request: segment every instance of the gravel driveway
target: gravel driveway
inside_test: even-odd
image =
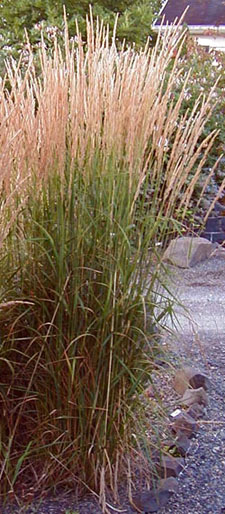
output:
[[[225,508],[225,257],[212,257],[207,261],[187,270],[180,270],[171,267],[172,273],[173,286],[184,305],[188,308],[190,315],[185,314],[181,308],[177,307],[177,313],[179,324],[176,328],[176,336],[171,339],[170,343],[171,351],[178,355],[188,363],[199,367],[207,373],[211,380],[209,395],[210,404],[207,409],[207,416],[201,424],[199,431],[193,440],[190,452],[186,460],[186,466],[179,478],[179,492],[171,498],[165,508],[160,510],[160,514],[225,514]],[[66,498],[59,496],[55,499],[47,499],[39,506],[28,508],[27,514],[90,514],[101,514],[101,510],[94,500],[89,498],[77,504],[75,496],[71,495]],[[24,511],[10,507],[1,512],[7,514],[13,514]],[[134,512],[125,501],[122,510],[124,514]],[[119,509],[110,512],[120,513]]]
[[[190,269],[180,270],[171,267],[174,289],[182,302],[188,309],[189,315],[177,307],[177,314],[179,323],[176,328],[176,335],[171,342],[173,350],[186,360],[185,362],[199,367],[207,373],[211,380],[211,384],[209,392],[209,406],[207,410],[207,417],[193,442],[190,454],[186,460],[187,467],[179,478],[180,485],[179,494],[172,497],[166,507],[159,512],[163,514],[225,514],[225,257],[219,256],[210,259]]]

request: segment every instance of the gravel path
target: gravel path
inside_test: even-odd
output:
[[[182,302],[188,309],[190,316],[184,313],[181,308],[177,309],[179,324],[176,335],[171,343],[172,349],[184,359],[186,363],[199,367],[207,373],[210,378],[209,403],[206,418],[193,442],[190,453],[186,459],[187,467],[179,478],[179,494],[173,496],[165,508],[159,511],[163,514],[225,514],[225,258],[220,256],[212,258],[188,270],[174,270],[174,287]]]
[[[199,431],[193,440],[190,452],[186,460],[186,467],[179,477],[179,491],[170,500],[164,509],[158,511],[162,514],[225,514],[225,259],[221,257],[214,257],[188,270],[182,270],[173,269],[174,290],[178,293],[184,305],[188,308],[190,315],[185,314],[181,308],[177,308],[177,314],[179,321],[176,331],[176,336],[168,343],[172,351],[188,364],[198,366],[210,376],[209,402],[206,418],[201,422]],[[78,504],[73,494],[66,498],[59,496],[55,499],[47,499],[39,507],[26,509],[26,514],[101,514],[101,510],[93,498],[87,498]],[[25,511],[7,507],[1,514],[14,514]],[[123,505],[123,514],[130,514],[134,512],[126,501]],[[110,512],[120,513],[119,509]]]
[[[181,335],[179,341],[179,354],[190,364],[199,366],[202,370],[206,371],[211,380],[209,395],[209,405],[207,408],[207,416],[201,424],[198,432],[193,441],[191,449],[186,461],[187,466],[179,477],[179,493],[173,496],[165,508],[160,511],[163,514],[220,514],[225,513],[225,335],[213,334],[211,330],[210,334],[198,334],[198,339],[196,342],[196,337],[189,334]]]

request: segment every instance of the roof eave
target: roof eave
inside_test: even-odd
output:
[[[208,26],[209,25],[188,25],[188,29],[189,29],[191,34],[202,34],[206,32],[207,31],[211,31],[216,35],[220,35],[225,34],[225,25],[221,25],[217,27],[212,25]],[[169,28],[167,27],[172,28],[170,27],[176,28],[176,24],[172,24],[158,25],[152,24],[152,29],[157,32],[162,31],[164,31]]]

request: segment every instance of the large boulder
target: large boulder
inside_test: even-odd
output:
[[[199,263],[207,259],[212,256],[218,247],[217,243],[212,243],[206,239],[202,237],[190,237],[182,237],[171,240],[168,247],[165,251],[163,256],[163,260],[168,262],[176,266],[183,268],[187,268],[192,267]]]

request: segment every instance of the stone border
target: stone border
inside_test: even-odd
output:
[[[159,478],[155,488],[150,490],[143,491],[138,495],[134,497],[132,506],[140,513],[148,513],[157,512],[165,506],[172,495],[178,492],[178,484],[177,477],[182,472],[185,467],[185,457],[189,450],[191,442],[190,440],[195,434],[199,427],[198,420],[203,417],[205,413],[205,409],[208,404],[208,397],[207,393],[210,381],[209,378],[198,369],[186,366],[178,369],[175,375],[173,386],[175,390],[180,396],[178,403],[179,407],[170,414],[170,420],[169,429],[171,433],[171,439],[166,440],[163,444],[168,450],[168,455],[157,455],[155,465]],[[169,453],[170,449],[179,454],[179,456],[174,456]]]

